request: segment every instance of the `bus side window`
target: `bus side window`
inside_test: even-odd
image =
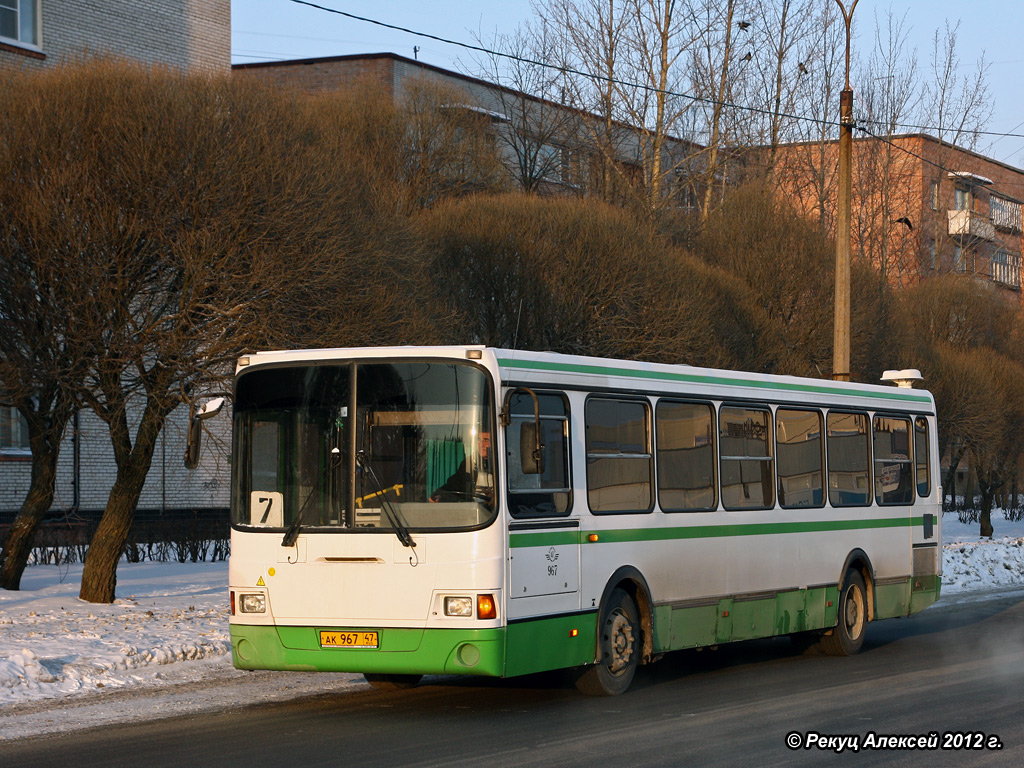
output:
[[[915,461],[917,493],[919,497],[924,498],[929,496],[931,491],[930,482],[929,445],[927,420],[923,417],[918,417],[915,421],[915,448],[914,453]]]
[[[653,509],[652,481],[653,477],[653,461],[650,427],[649,403],[645,400],[635,400],[606,397],[592,397],[587,400],[585,416],[588,502],[593,513],[648,512]]]
[[[776,410],[776,434],[778,489],[779,505],[785,508],[820,507],[824,506],[823,487],[822,418],[820,412],[783,409]]]
[[[770,413],[766,408],[754,408],[721,406],[719,417],[720,478],[723,508],[731,510],[738,509],[762,509],[770,507],[774,504],[773,458],[771,452],[771,440]]]
[[[660,399],[656,406],[656,431],[658,492],[660,508],[664,511],[708,511],[716,508],[714,441],[714,412],[711,404],[680,402]]]
[[[873,423],[873,431],[875,490],[876,503],[883,505],[910,504],[913,500],[913,485],[911,477],[911,435],[909,419],[883,416],[875,416]]]
[[[513,517],[540,517],[569,515],[572,508],[568,433],[569,421],[568,403],[563,394],[537,393],[540,416],[541,444],[543,448],[543,471],[538,474],[524,474],[522,450],[524,428],[532,429],[534,422],[534,401],[527,392],[515,392],[510,396],[508,406],[510,419],[505,436],[509,510]],[[531,438],[526,444],[534,443]]]
[[[870,475],[870,448],[867,413],[850,413],[831,411],[826,416],[827,438],[827,458],[829,485],[829,500],[831,505],[836,507],[859,506],[871,506]]]

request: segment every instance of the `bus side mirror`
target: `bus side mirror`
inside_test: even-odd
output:
[[[544,447],[540,442],[539,421],[527,422],[523,421],[520,426],[520,444],[519,448],[522,474],[527,475],[543,474],[544,469],[543,452]]]
[[[218,414],[224,405],[225,399],[221,397],[209,401],[198,409],[193,409],[189,425],[186,446],[184,456],[184,465],[188,470],[193,470],[198,466],[200,454],[202,430],[202,422]]]

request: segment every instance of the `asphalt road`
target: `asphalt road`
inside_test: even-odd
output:
[[[1024,602],[1019,595],[973,604],[939,606],[911,618],[871,624],[863,652],[852,659],[797,654],[786,639],[748,642],[710,651],[676,653],[639,672],[631,692],[617,698],[597,699],[581,697],[562,675],[546,675],[499,682],[467,678],[429,678],[415,690],[393,693],[366,690],[186,717],[8,742],[0,746],[0,764],[6,768],[44,766],[155,768],[159,766],[352,766],[488,766],[696,766],[851,765],[1006,766],[1024,763]],[[899,750],[869,746],[869,734],[934,736],[940,746],[964,745],[961,733],[985,733],[981,748]],[[809,733],[848,737],[843,752],[806,746]],[[800,749],[788,749],[787,738],[800,741]],[[860,751],[850,750],[850,737],[855,737]],[[1003,748],[993,750],[993,734]]]

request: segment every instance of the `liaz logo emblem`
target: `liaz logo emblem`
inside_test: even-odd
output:
[[[546,554],[546,558],[549,562],[553,562],[558,559],[559,555],[555,548],[552,546]]]

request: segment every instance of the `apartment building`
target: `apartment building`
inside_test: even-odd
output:
[[[231,38],[230,19],[230,0],[0,0],[0,65],[43,67],[88,55],[108,55],[153,64],[162,64],[189,70],[229,71]]]
[[[909,134],[884,138],[857,138],[853,144],[852,250],[854,257],[870,261],[894,287],[908,286],[936,274],[959,273],[990,283],[1017,301],[1021,301],[1022,205],[1024,198],[1024,170],[948,144],[926,134]],[[819,218],[829,231],[834,231],[837,180],[838,146],[833,142],[784,145],[776,149],[773,173],[780,190],[811,216]],[[754,168],[767,157],[767,151],[754,151]]]
[[[0,0],[0,66],[41,68],[92,55],[104,55],[197,71],[230,72],[230,0]],[[171,418],[163,433],[139,507],[155,511],[171,509],[226,508],[229,494],[224,452],[208,451],[199,469],[187,473],[182,464],[187,414],[181,407]],[[90,412],[82,410],[69,426],[61,449],[54,510],[102,510],[117,473],[106,425]],[[20,414],[12,407],[0,406],[0,523],[10,520],[25,498],[31,475],[31,457],[26,426]]]

